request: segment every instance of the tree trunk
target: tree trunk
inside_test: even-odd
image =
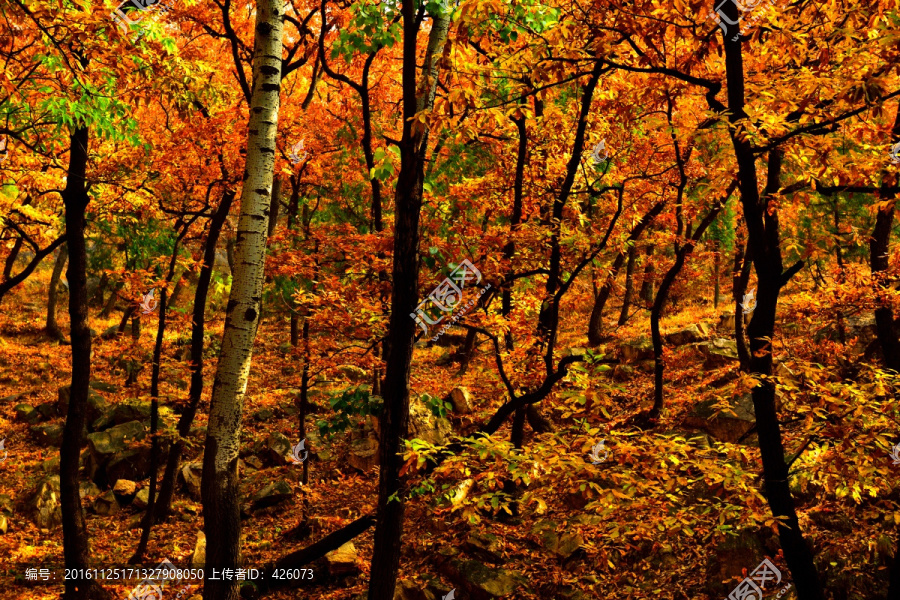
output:
[[[125,284],[120,281],[115,283],[110,295],[98,316],[100,318],[108,318],[114,309],[118,298],[118,294],[124,285]]]
[[[595,299],[594,306],[591,313],[588,330],[588,342],[591,347],[598,346],[602,341],[602,313],[611,293],[615,279],[625,260],[626,252],[619,251],[615,259],[608,277],[604,283]],[[643,231],[661,211],[665,204],[665,199],[654,205],[641,219],[630,232],[627,241],[632,244],[638,240]]]
[[[646,248],[645,254],[647,262],[644,270],[641,289],[639,293],[639,298],[648,306],[652,305],[654,297],[655,264],[653,261],[653,256],[655,248],[654,244],[649,244]]]
[[[713,246],[714,255],[713,268],[714,292],[714,309],[718,308],[720,293],[721,256],[719,240],[715,240]]]
[[[88,323],[86,274],[87,260],[85,237],[85,214],[89,199],[85,184],[85,176],[88,157],[89,130],[81,126],[73,132],[70,139],[70,158],[63,197],[65,208],[66,236],[69,255],[67,278],[69,285],[69,307],[72,362],[71,390],[60,453],[60,497],[62,509],[63,543],[66,569],[84,570],[89,567],[89,541],[83,513],[78,480],[79,458],[86,418],[91,368],[91,340]],[[113,596],[94,580],[66,579],[64,600],[104,600]]]
[[[664,366],[662,355],[662,340],[660,330],[660,324],[661,312],[671,287],[681,270],[687,257],[693,250],[696,244],[723,208],[736,187],[735,181],[729,187],[724,196],[715,202],[697,228],[690,239],[681,247],[676,249],[676,259],[672,266],[666,273],[662,280],[651,310],[651,332],[654,351],[654,404],[648,416],[653,419],[658,419],[664,403],[664,390],[663,386]]]
[[[631,303],[631,299],[633,292],[633,278],[636,256],[636,245],[630,245],[628,252],[628,256],[626,266],[626,272],[625,287],[622,306],[617,324],[619,326],[623,326],[627,321]]]
[[[877,210],[875,227],[870,242],[870,268],[873,276],[882,288],[888,285],[883,279],[889,265],[889,245],[895,207],[894,194],[883,191],[878,194],[884,204]],[[879,307],[875,310],[876,334],[883,353],[885,367],[900,373],[900,342],[893,328],[894,317],[890,301],[881,301]],[[893,141],[900,141],[900,106],[898,106],[891,137]],[[889,187],[889,177],[886,171],[882,176],[882,187]]]
[[[24,242],[23,238],[20,235],[16,240],[4,264],[3,275],[3,281],[10,279],[14,265]]]
[[[257,0],[252,84],[246,158],[231,291],[227,305],[222,346],[212,392],[201,488],[207,549],[205,574],[212,574],[213,569],[236,568],[240,567],[240,496],[237,468],[243,402],[249,376],[253,343],[258,329],[264,270],[267,227],[272,193],[282,64],[283,4],[280,0]],[[238,600],[238,581],[206,579],[203,592],[205,600]]]
[[[770,199],[780,188],[782,153],[779,147],[769,150],[767,179],[762,202],[757,186],[756,158],[750,140],[739,132],[738,122],[749,118],[744,110],[744,71],[740,36],[729,37],[737,28],[731,26],[732,31],[723,33],[728,104],[727,115],[732,127],[730,133],[737,163],[742,205],[749,243],[758,279],[757,305],[748,327],[751,372],[764,377],[752,391],[764,480],[763,492],[777,523],[781,547],[801,600],[825,600],[825,595],[811,549],[800,527],[789,485],[789,477],[775,402],[775,386],[771,379],[773,362],[771,341],[774,336],[779,291],[804,264],[800,262],[783,271],[777,206]],[[729,19],[737,21],[738,7],[732,4],[724,4]]]
[[[734,331],[740,368],[743,372],[749,372],[750,366],[750,357],[745,338],[742,304],[743,297],[746,292],[752,267],[752,252],[749,247],[744,252],[745,245],[737,245],[738,250],[735,259],[735,268],[733,278],[734,324]]]
[[[64,234],[58,238],[44,249],[36,251],[34,255],[27,265],[17,275],[4,279],[0,284],[0,303],[7,293],[14,287],[27,279],[44,258],[48,255],[52,253],[55,249],[66,241],[66,235]],[[11,269],[12,262],[8,263]]]
[[[404,492],[401,488],[400,471],[402,464],[401,439],[406,436],[409,416],[409,379],[416,325],[410,315],[414,313],[417,299],[419,234],[418,230],[422,199],[424,164],[422,149],[427,140],[424,125],[418,124],[413,129],[413,118],[417,111],[432,108],[438,77],[438,64],[449,29],[449,15],[434,15],[423,67],[424,75],[420,92],[416,84],[416,43],[418,28],[415,0],[402,0],[403,52],[402,56],[403,132],[400,144],[401,166],[395,194],[393,282],[385,379],[383,387],[384,408],[381,434],[378,508],[368,594],[368,600],[393,600],[399,566],[404,509]]]
[[[157,504],[155,519],[159,521],[167,519],[171,512],[171,505],[180,462],[189,433],[200,402],[203,388],[203,358],[206,303],[215,259],[216,248],[221,231],[233,202],[236,193],[232,190],[228,190],[224,193],[218,208],[211,218],[210,227],[205,244],[201,269],[196,288],[193,307],[191,339],[191,377],[187,408],[180,417],[177,425],[178,437],[174,442],[169,453],[165,471],[160,487],[159,500]]]
[[[46,331],[51,338],[62,341],[64,337],[58,326],[57,317],[57,298],[58,286],[60,278],[68,257],[68,253],[66,245],[62,245],[57,256],[49,285],[47,314],[46,323]]]
[[[281,176],[274,178],[271,205],[269,216],[267,237],[271,237],[275,230],[278,220],[280,211],[282,183]]]

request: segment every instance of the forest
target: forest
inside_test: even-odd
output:
[[[0,0],[0,598],[31,600],[494,600],[900,600],[900,256],[895,204],[900,193],[900,0],[183,0]]]

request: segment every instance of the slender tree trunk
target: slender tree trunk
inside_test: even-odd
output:
[[[654,298],[655,264],[653,261],[653,256],[655,248],[654,244],[649,244],[646,248],[645,254],[647,262],[644,270],[641,289],[639,293],[640,299],[648,306],[652,305]]]
[[[92,305],[104,305],[103,299],[107,288],[109,284],[109,277],[107,273],[103,272],[99,281],[95,292],[89,303]]]
[[[91,340],[88,323],[86,274],[87,260],[85,237],[85,214],[89,199],[86,189],[85,175],[88,157],[89,130],[81,126],[71,134],[69,165],[63,197],[65,208],[66,233],[69,256],[67,275],[69,286],[69,306],[72,365],[71,391],[60,454],[60,497],[62,508],[63,542],[66,568],[83,570],[89,567],[89,541],[82,507],[78,481],[78,466],[86,418],[91,368]],[[113,596],[95,581],[80,579],[66,579],[64,600],[104,600]]]
[[[277,225],[280,211],[282,182],[281,177],[275,177],[273,187],[271,206],[269,216],[267,237],[271,237],[273,234]]]
[[[782,154],[779,148],[769,150],[767,179],[762,202],[757,185],[756,159],[750,139],[740,134],[738,122],[749,118],[744,110],[744,72],[741,41],[728,36],[736,34],[737,27],[733,26],[723,33],[728,106],[727,114],[732,127],[730,131],[737,162],[741,198],[749,242],[758,279],[757,305],[748,327],[751,373],[764,376],[752,391],[763,468],[764,484],[763,491],[777,524],[781,546],[801,600],[825,600],[825,595],[811,549],[800,527],[789,485],[789,476],[775,403],[775,386],[771,379],[773,360],[771,341],[774,337],[778,298],[781,289],[804,264],[800,261],[787,270],[783,269],[777,206],[771,204],[771,198],[780,188]],[[738,21],[738,6],[726,3],[724,7],[730,20]]]
[[[237,468],[243,402],[249,376],[253,344],[259,323],[264,272],[267,227],[273,183],[282,60],[283,4],[280,0],[257,0],[252,87],[247,144],[247,156],[243,182],[232,286],[227,307],[222,348],[212,392],[201,488],[207,549],[205,574],[211,575],[213,569],[238,568],[241,562],[240,541],[240,495]],[[204,600],[238,600],[238,581],[205,578]]]
[[[0,284],[0,303],[5,296],[12,288],[21,283],[29,276],[46,256],[52,253],[55,249],[66,241],[65,233],[44,249],[36,251],[33,257],[23,269],[17,275],[4,279]]]
[[[46,331],[51,338],[61,341],[64,337],[58,326],[57,317],[57,298],[58,286],[60,278],[68,257],[68,253],[66,245],[62,245],[57,256],[49,285],[47,314],[46,323]]]
[[[752,252],[749,247],[744,245],[737,245],[738,250],[735,259],[735,266],[733,278],[734,324],[734,331],[740,368],[743,372],[749,372],[750,366],[750,357],[744,333],[744,316],[742,307],[743,297],[746,292],[752,268]]]
[[[119,291],[124,287],[124,283],[120,281],[115,283],[110,295],[98,316],[100,318],[108,318],[114,309],[117,301]]]
[[[309,409],[308,395],[310,379],[310,356],[311,358],[309,336],[310,332],[309,315],[304,317],[303,328],[304,360],[301,381],[301,395],[299,411],[299,433],[300,439],[306,439],[306,425],[305,423]],[[303,460],[302,473],[298,479],[302,485],[308,485],[309,467],[309,460]]]
[[[165,471],[160,487],[159,500],[157,504],[155,519],[159,521],[166,519],[171,513],[171,507],[178,470],[188,436],[200,402],[203,388],[203,358],[206,304],[215,258],[216,247],[224,224],[234,200],[235,194],[234,190],[228,190],[224,193],[218,208],[211,218],[209,230],[205,244],[202,265],[196,287],[193,307],[191,339],[191,377],[187,408],[180,417],[177,426],[178,437],[173,443],[169,453]]]
[[[387,342],[388,352],[383,390],[384,408],[381,435],[378,507],[368,594],[368,600],[392,600],[399,568],[404,509],[404,491],[401,486],[400,471],[402,464],[401,439],[406,436],[409,416],[409,379],[416,325],[410,315],[415,312],[418,280],[419,219],[421,210],[424,169],[422,148],[426,143],[425,129],[420,123],[413,129],[413,117],[418,110],[432,108],[438,77],[438,64],[449,29],[449,16],[434,15],[423,67],[423,80],[419,91],[416,82],[416,54],[418,26],[414,0],[402,0],[401,9],[403,33],[402,76],[403,102],[403,132],[400,145],[401,164],[395,195],[394,249],[390,325]]]
[[[890,238],[895,208],[894,194],[882,190],[878,195],[884,203],[876,213],[876,222],[870,242],[870,268],[873,276],[882,288],[889,284],[883,280],[889,265]],[[893,328],[894,316],[890,301],[881,301],[879,307],[875,310],[876,334],[883,353],[885,366],[889,369],[900,372],[900,342]],[[898,106],[891,137],[893,141],[900,141],[900,106]],[[884,189],[890,185],[890,175],[885,171],[882,176]]]
[[[15,262],[21,250],[24,240],[20,235],[16,240],[4,264],[3,275],[3,280],[5,281],[10,279]]]
[[[724,207],[726,202],[736,187],[735,181],[728,189],[724,196],[715,202],[692,235],[683,246],[677,249],[675,262],[663,277],[653,305],[651,311],[651,330],[654,353],[654,404],[648,416],[653,419],[658,419],[664,404],[664,364],[662,354],[662,339],[660,331],[660,323],[661,313],[670,289],[681,270],[687,257],[693,250],[696,244]]]
[[[720,285],[721,263],[721,259],[720,244],[719,240],[715,240],[713,244],[714,259],[713,263],[714,295],[714,309],[718,308],[720,294],[721,292]]]
[[[615,259],[608,277],[604,283],[595,299],[594,306],[591,313],[588,330],[588,344],[593,347],[599,345],[602,341],[602,313],[610,295],[617,275],[625,261],[626,253],[620,250]],[[648,213],[642,217],[629,234],[627,241],[632,244],[637,241],[644,230],[662,210],[665,204],[665,199],[654,205]]]
[[[626,271],[625,288],[623,298],[623,302],[618,321],[618,326],[623,326],[627,322],[631,304],[631,299],[633,292],[633,279],[636,256],[636,245],[630,245],[628,252],[628,256],[626,266]]]

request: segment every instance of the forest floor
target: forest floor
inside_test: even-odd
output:
[[[506,572],[514,573],[524,585],[513,598],[591,598],[628,596],[638,582],[597,577],[600,563],[608,573],[614,564],[600,537],[599,524],[610,515],[609,508],[586,508],[587,499],[552,476],[544,484],[536,471],[536,486],[547,485],[543,507],[528,506],[515,518],[503,518],[482,508],[463,519],[445,506],[436,507],[427,495],[408,501],[400,579],[406,582],[402,598],[432,598],[454,586],[442,565],[460,552],[479,561],[494,555]],[[26,423],[16,421],[14,406],[24,402],[33,406],[56,401],[59,388],[70,383],[70,347],[50,341],[43,332],[49,271],[42,269],[5,299],[0,320],[0,428],[9,458],[0,465],[0,494],[8,494],[17,507],[9,519],[9,531],[0,537],[0,555],[8,566],[0,568],[0,597],[32,600],[58,598],[63,586],[24,582],[21,564],[51,564],[62,567],[62,528],[41,529],[20,509],[25,496],[58,465],[58,448],[37,442]],[[256,459],[242,462],[241,491],[248,495],[277,480],[288,482],[292,497],[274,507],[257,512],[243,521],[244,565],[255,568],[308,544],[374,510],[377,496],[377,468],[364,473],[346,463],[346,436],[328,445],[313,434],[308,486],[298,482],[302,467],[294,465],[263,467]],[[243,446],[259,448],[272,432],[281,432],[293,445],[298,429],[293,397],[300,384],[299,356],[284,348],[289,333],[286,319],[280,316],[267,318],[259,329],[244,414]],[[492,365],[489,344],[483,344],[465,375],[455,376],[459,364],[436,365],[448,351],[437,346],[415,350],[411,388],[441,398],[457,386],[466,386],[475,400],[475,414],[451,418],[457,433],[469,433],[504,401]],[[580,416],[609,429],[652,403],[653,377],[645,364],[606,386],[603,393],[612,391],[615,413],[606,417],[590,404],[591,393],[565,382],[542,409],[558,431],[540,436],[545,445],[560,444]],[[112,340],[95,339],[91,380],[113,384],[101,393],[111,404],[134,398],[149,400],[150,354],[156,325],[155,317],[145,320],[137,343],[128,335]],[[189,565],[203,522],[200,498],[190,497],[179,483],[173,518],[153,528],[146,563],[168,559],[180,567]],[[94,565],[124,567],[139,541],[138,510],[130,505],[111,515],[94,514],[90,495],[84,499]],[[323,576],[300,588],[272,593],[268,598],[355,598],[366,593],[374,527],[355,539],[357,572],[339,578]],[[706,371],[696,369],[696,352],[688,347],[667,350],[667,394],[699,400],[709,396],[710,383],[736,370],[734,366]],[[187,364],[178,360],[170,344],[162,367],[161,390],[163,406],[186,396]],[[730,309],[694,306],[665,320],[664,330],[672,331],[703,321],[714,327],[721,313]],[[687,588],[699,578],[674,560],[670,549],[655,547],[653,562],[671,571],[671,580]],[[646,336],[650,326],[643,311],[615,333],[607,348],[614,349],[616,342]],[[570,534],[581,543],[574,553],[563,550],[541,530],[550,518],[560,537]],[[135,384],[125,387],[121,364],[122,356],[147,361]],[[207,361],[204,400],[193,425],[205,426],[214,363]],[[189,314],[175,315],[166,338],[169,342],[187,335]],[[674,429],[684,416],[684,407],[676,400],[666,415],[661,429]],[[486,533],[496,536],[496,547],[480,555],[471,538]],[[120,310],[104,321],[91,310],[91,327],[99,333],[119,322]],[[583,346],[583,331],[564,332],[559,347]],[[213,340],[221,340],[221,311],[208,311],[215,316],[206,325]],[[61,294],[60,324],[67,332],[66,296]],[[202,459],[201,437],[185,459]],[[570,323],[587,323],[587,313],[564,319]],[[568,409],[573,394],[579,397],[582,408]],[[349,382],[331,381],[329,389],[345,389]],[[714,393],[725,396],[737,391],[719,386]],[[124,599],[129,588],[110,586]],[[294,535],[305,521],[311,524],[304,534]],[[526,446],[538,441],[528,429]],[[498,435],[508,437],[508,425]],[[427,588],[425,596],[412,591]],[[62,424],[62,416],[48,422]]]

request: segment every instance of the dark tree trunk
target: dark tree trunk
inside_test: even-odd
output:
[[[651,311],[651,330],[654,353],[654,403],[648,417],[655,419],[659,417],[664,404],[664,389],[663,385],[664,371],[664,366],[662,354],[662,341],[659,324],[662,310],[670,289],[681,270],[687,257],[692,251],[706,230],[724,207],[728,199],[737,185],[734,181],[729,187],[724,196],[715,202],[697,228],[690,239],[681,247],[677,248],[675,262],[663,277]]]
[[[96,290],[90,301],[90,305],[103,305],[103,299],[107,288],[109,284],[109,277],[107,273],[103,272],[98,283]]]
[[[308,395],[310,379],[310,344],[309,337],[310,331],[309,316],[305,316],[303,324],[304,360],[301,381],[301,392],[298,421],[299,419],[299,436],[301,440],[306,438],[306,425],[305,423],[309,409]],[[300,483],[304,485],[308,485],[309,467],[309,460],[303,460],[302,472],[299,478]]]
[[[437,68],[449,25],[449,17],[433,15],[432,28],[423,68],[426,73],[421,91],[417,93],[416,40],[419,26],[416,20],[416,9],[414,0],[402,0],[401,8],[403,35],[402,48],[403,132],[400,144],[401,165],[395,194],[394,249],[389,333],[385,344],[388,348],[383,392],[384,408],[381,435],[378,507],[368,594],[368,600],[393,600],[399,566],[405,501],[400,476],[402,464],[401,439],[406,437],[409,417],[409,384],[410,368],[417,325],[410,316],[416,309],[418,275],[419,225],[424,178],[424,147],[428,140],[423,127],[412,128],[412,120],[417,111],[432,106],[437,80]]]
[[[41,250],[36,250],[34,256],[24,268],[17,275],[6,278],[0,283],[0,303],[5,296],[12,288],[26,280],[45,257],[50,254],[58,247],[66,241],[66,235],[64,234],[58,238],[46,248]]]
[[[165,471],[160,487],[159,499],[156,505],[155,520],[164,520],[171,514],[171,507],[178,470],[185,445],[185,441],[188,436],[200,402],[203,388],[203,356],[206,304],[215,257],[217,243],[236,194],[232,189],[224,193],[218,208],[211,218],[210,227],[204,247],[204,255],[195,293],[192,318],[191,345],[191,377],[187,407],[180,417],[177,426],[178,436],[170,448]]]
[[[713,245],[714,257],[713,265],[714,293],[714,309],[718,308],[720,293],[721,293],[720,284],[721,262],[720,244],[718,240],[715,240]]]
[[[63,543],[66,568],[83,570],[89,567],[89,543],[79,491],[78,472],[80,453],[85,425],[91,368],[91,339],[88,325],[86,272],[87,260],[85,237],[85,214],[89,199],[86,189],[85,175],[87,166],[89,133],[87,128],[82,127],[75,130],[70,139],[70,156],[65,188],[63,194],[69,262],[67,272],[69,287],[69,306],[72,365],[71,389],[60,454],[60,497],[62,509]],[[66,579],[64,600],[104,600],[113,596],[94,580]]]
[[[652,257],[653,257],[655,246],[651,244],[647,246],[645,254],[647,262],[644,270],[641,289],[639,293],[639,298],[648,306],[652,305],[654,296],[655,264]]]
[[[57,320],[57,298],[58,286],[62,272],[68,257],[68,253],[66,245],[62,245],[60,249],[54,264],[54,268],[50,280],[48,294],[48,304],[46,322],[46,331],[51,338],[58,340],[65,339],[59,328]]]
[[[743,372],[749,372],[750,366],[750,357],[744,333],[744,316],[742,308],[743,297],[746,292],[752,268],[752,251],[749,246],[737,245],[733,278],[734,324],[734,332],[740,368]]]
[[[282,179],[280,176],[276,176],[273,183],[273,187],[269,217],[267,237],[271,237],[276,229],[280,211],[281,201]]]
[[[617,324],[622,327],[627,322],[631,304],[631,300],[633,292],[633,279],[636,256],[636,245],[630,245],[628,252],[628,256],[626,266],[626,275],[622,306]]]
[[[626,253],[621,251],[617,255],[612,266],[609,276],[604,283],[595,299],[594,306],[591,313],[588,331],[588,343],[592,348],[602,343],[602,313],[610,295],[616,277],[625,261]],[[654,205],[641,219],[635,226],[626,240],[632,244],[637,241],[644,230],[650,223],[662,210],[665,204],[665,199]]]
[[[825,595],[811,549],[800,527],[789,485],[789,477],[775,402],[775,386],[771,379],[773,362],[771,341],[774,336],[779,291],[804,264],[800,262],[783,271],[777,206],[770,205],[771,198],[780,188],[782,154],[779,148],[769,149],[767,181],[762,202],[758,191],[755,156],[749,139],[738,134],[737,122],[748,117],[744,110],[744,71],[740,38],[734,39],[726,31],[723,35],[728,102],[727,115],[734,128],[730,130],[736,158],[743,211],[758,281],[757,305],[748,327],[751,373],[766,376],[752,392],[764,479],[763,491],[777,524],[782,550],[802,600],[825,600]],[[724,4],[729,19],[737,21],[738,7],[732,4]]]
[[[14,265],[24,242],[23,238],[20,235],[16,240],[4,264],[3,275],[3,280],[5,281],[10,279]]]
[[[118,294],[124,285],[125,284],[120,281],[115,283],[108,299],[98,316],[100,318],[107,318],[112,312],[118,299]]]
[[[893,225],[894,207],[894,194],[882,190],[879,195],[884,204],[877,210],[875,227],[870,242],[870,267],[873,277],[877,279],[880,286],[887,287],[888,283],[883,280],[889,264],[889,253],[891,229]],[[900,373],[900,342],[893,328],[894,317],[892,308],[889,301],[882,301],[880,306],[875,310],[876,334],[883,353],[885,367]],[[891,137],[893,141],[900,141],[900,106],[898,108],[893,126]],[[889,187],[889,177],[886,172],[883,176],[883,187]]]

